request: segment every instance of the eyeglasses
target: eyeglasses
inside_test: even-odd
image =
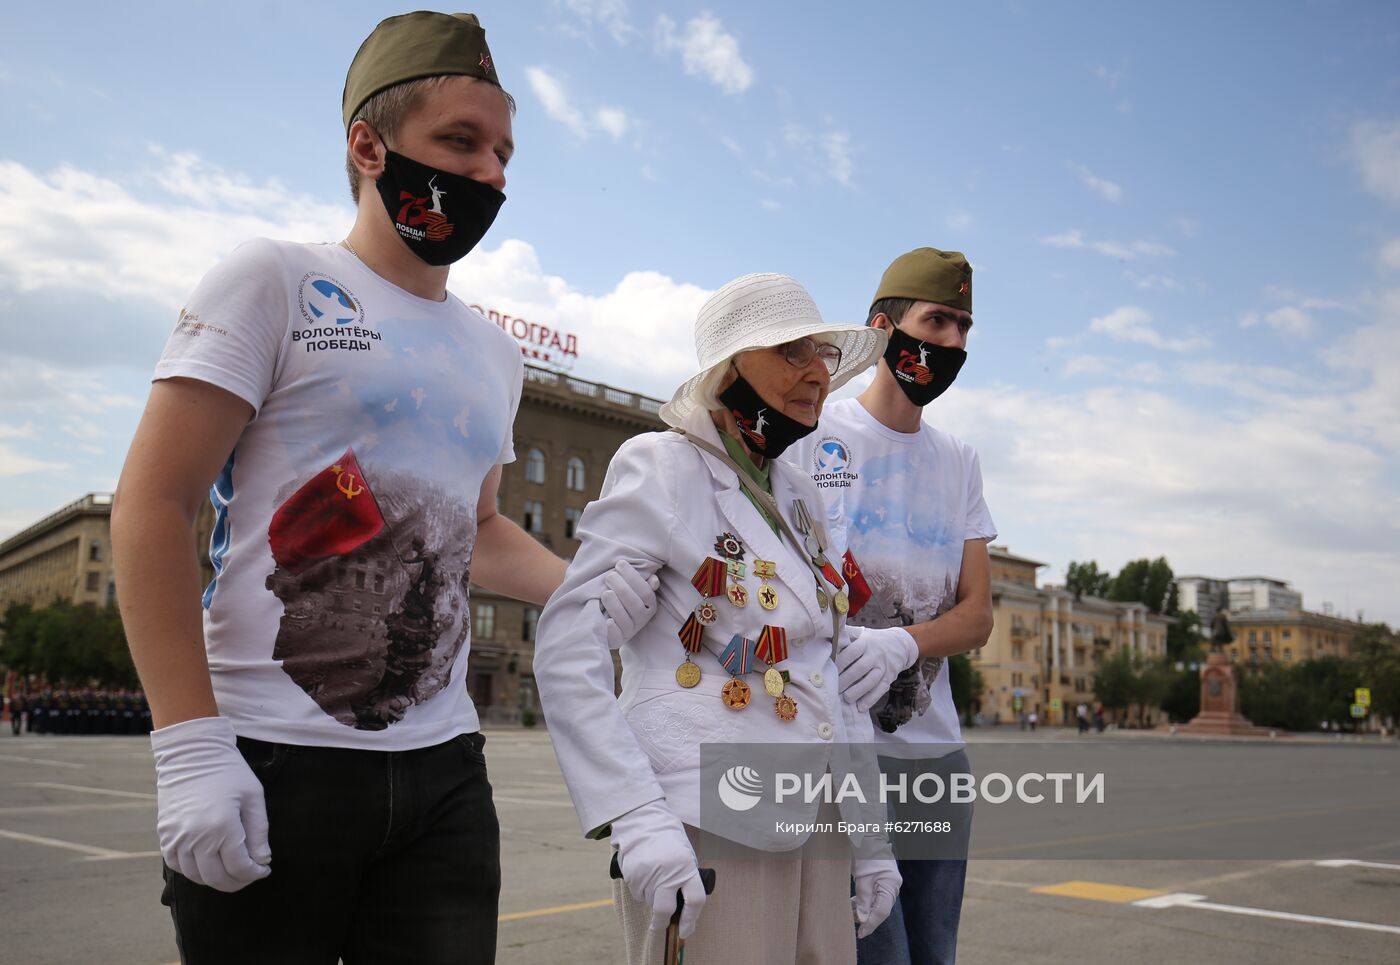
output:
[[[817,341],[810,337],[804,337],[777,347],[783,354],[787,362],[797,368],[806,368],[815,357],[820,357],[829,374],[834,375],[839,368],[843,357],[841,348],[833,344]]]

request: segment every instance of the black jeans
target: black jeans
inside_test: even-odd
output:
[[[166,867],[162,902],[170,906],[183,965],[361,965],[464,965],[494,962],[500,882],[499,829],[482,749],[486,738],[479,733],[462,735],[435,747],[396,752],[292,746],[239,738],[238,747],[264,786],[269,818],[272,874],[230,895],[195,883]]]

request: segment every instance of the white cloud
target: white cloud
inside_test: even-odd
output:
[[[781,210],[782,206],[781,203],[772,199],[764,198],[759,201],[760,206],[766,210],[773,211]]]
[[[1121,306],[1107,315],[1092,319],[1090,327],[1092,332],[1106,335],[1114,340],[1148,345],[1152,347],[1177,352],[1185,352],[1205,348],[1211,344],[1205,337],[1195,336],[1179,339],[1170,339],[1165,337],[1153,327],[1151,314],[1138,306]]]
[[[1134,283],[1136,287],[1143,290],[1162,289],[1177,289],[1181,286],[1175,279],[1170,276],[1158,274],[1153,274],[1134,278]]]
[[[719,142],[731,153],[737,157],[743,157],[745,152],[742,146],[734,139],[726,135],[719,135]]]
[[[556,0],[590,27],[596,24],[604,28],[616,43],[625,44],[637,32],[629,20],[628,5],[625,0]]]
[[[1351,602],[1376,618],[1400,620],[1393,588],[1400,579],[1400,516],[1393,484],[1386,476],[1395,467],[1372,448],[1337,433],[1328,409],[1314,401],[1220,404],[1215,400],[1183,401],[1140,386],[1121,385],[1059,395],[1000,385],[984,388],[956,388],[929,410],[939,425],[979,448],[988,501],[1004,542],[1016,551],[1063,566],[1068,559],[1094,558],[1114,569],[1130,559],[1165,554],[1177,572],[1255,573],[1262,567],[1302,589],[1309,606],[1350,593]]]
[[[1105,83],[1112,89],[1116,88],[1118,84],[1124,77],[1122,72],[1112,70],[1106,66],[1102,65],[1097,65],[1091,69],[1092,75]]]
[[[1262,324],[1290,335],[1301,336],[1309,334],[1314,330],[1314,319],[1299,307],[1287,306],[1266,313],[1250,312],[1241,318],[1241,327],[1246,329]]]
[[[961,231],[971,228],[974,223],[974,216],[965,211],[960,210],[952,213],[945,219],[945,224],[949,230],[956,231]]]
[[[1400,237],[1385,244],[1380,252],[1380,261],[1383,267],[1389,270],[1400,271]]]
[[[1123,189],[1115,182],[1099,177],[1083,165],[1071,163],[1069,167],[1080,179],[1083,184],[1102,199],[1111,203],[1119,203],[1123,197]]]
[[[565,126],[577,137],[585,139],[598,130],[619,141],[634,125],[631,118],[621,107],[601,106],[588,113],[573,102],[573,97],[560,77],[543,67],[534,66],[526,68],[526,76],[533,92],[544,108],[547,116]]]
[[[353,210],[293,193],[273,180],[258,185],[190,155],[154,151],[155,168],[148,175],[162,190],[162,201],[144,201],[133,194],[133,187],[66,164],[42,174],[13,161],[0,161],[0,292],[86,291],[114,300],[138,299],[176,312],[192,286],[210,266],[243,240],[258,236],[324,241],[342,237],[353,222]]]
[[[527,67],[526,72],[527,79],[536,97],[544,108],[547,116],[569,128],[574,134],[582,138],[588,136],[589,126],[582,112],[574,106],[562,81],[542,67]]]
[[[727,94],[738,94],[748,89],[754,81],[754,71],[740,53],[738,39],[726,31],[721,21],[708,12],[687,22],[683,31],[678,32],[676,22],[664,14],[657,19],[656,30],[658,48],[663,52],[680,51],[686,75],[701,77],[714,84]]]
[[[1190,238],[1195,237],[1199,229],[1199,224],[1196,220],[1186,217],[1180,217],[1173,220],[1173,226],[1185,237]]]
[[[1101,356],[1087,355],[1078,355],[1067,359],[1061,371],[1062,376],[1069,377],[1091,374],[1102,374],[1109,371],[1109,360]]]
[[[847,131],[833,130],[814,132],[795,124],[788,124],[783,129],[783,139],[785,144],[802,158],[807,166],[821,172],[845,186],[851,186],[854,172],[854,165],[850,135]]]
[[[1144,240],[1137,240],[1129,242],[1097,241],[1087,239],[1079,229],[1072,229],[1062,233],[1042,238],[1041,243],[1049,246],[1062,248],[1091,250],[1104,255],[1122,260],[1133,260],[1139,257],[1169,256],[1176,254],[1175,250],[1165,244]]]
[[[1400,203],[1400,120],[1372,121],[1357,122],[1352,131],[1352,151],[1368,190],[1389,201]]]
[[[621,139],[627,132],[630,126],[630,122],[628,116],[622,109],[613,107],[604,107],[596,110],[594,116],[596,125],[615,140]]]

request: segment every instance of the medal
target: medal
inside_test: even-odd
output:
[[[850,608],[848,596],[844,590],[838,590],[834,597],[834,603],[837,611],[844,615],[848,613]]]
[[[740,678],[749,671],[753,658],[755,645],[753,641],[736,633],[721,655],[720,662],[733,678],[722,687],[722,700],[730,710],[741,710],[747,707],[751,698],[751,691],[747,683]]]
[[[778,717],[785,721],[790,721],[795,719],[797,715],[797,706],[795,700],[789,696],[785,695],[779,695],[775,702],[775,712]]]
[[[704,598],[717,596],[724,592],[726,569],[726,562],[711,557],[704,560],[692,578],[691,582]]]
[[[766,581],[776,577],[776,567],[773,561],[755,559],[753,563],[753,574],[760,579],[761,585],[758,591],[758,599],[761,606],[766,610],[772,611],[779,606],[779,596],[775,588]]]
[[[747,591],[743,585],[737,582],[730,585],[727,594],[730,603],[734,606],[740,608],[746,606],[748,599],[748,595]]]
[[[757,657],[764,662],[773,665],[785,661],[788,656],[788,645],[787,632],[785,628],[765,625],[756,642],[754,651]]]
[[[776,697],[781,696],[785,688],[785,683],[782,672],[781,672],[770,666],[764,673],[764,687],[769,696]]]
[[[732,710],[744,710],[748,705],[751,698],[751,691],[748,685],[742,680],[736,677],[725,684],[722,689],[722,699],[726,707]]]
[[[826,611],[829,605],[829,596],[819,584],[816,590],[817,600],[819,607],[822,612]]]
[[[700,668],[689,659],[689,655],[677,669],[675,675],[677,682],[681,687],[689,689],[694,687],[700,682],[701,676]]]
[[[715,623],[717,616],[717,610],[714,604],[706,600],[699,604],[694,612],[694,617],[702,626],[709,626]]]
[[[703,626],[697,615],[693,613],[687,619],[682,627],[677,633],[687,653],[695,653],[700,651],[703,634]]]
[[[743,546],[737,536],[726,532],[718,537],[714,545],[714,549],[728,560],[742,559],[743,553]]]

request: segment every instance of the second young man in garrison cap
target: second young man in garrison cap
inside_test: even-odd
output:
[[[191,295],[156,367],[151,394],[121,477],[112,516],[120,604],[129,642],[152,707],[165,892],[185,965],[493,962],[500,880],[499,834],[476,712],[464,684],[470,646],[469,583],[542,605],[560,583],[566,565],[495,509],[501,466],[514,459],[512,425],[522,390],[523,362],[514,340],[446,291],[448,267],[479,243],[500,208],[512,146],[512,101],[500,86],[483,29],[474,15],[416,12],[379,23],[350,64],[343,100],[350,188],[359,208],[349,238],[336,245],[250,240],[212,269]],[[206,491],[218,512],[210,554],[217,577],[201,596],[191,525]],[[619,582],[607,600],[612,615],[645,601]]]
[[[872,713],[882,772],[964,772],[967,765],[949,682],[948,657],[984,646],[993,627],[987,543],[997,535],[982,493],[982,476],[976,451],[926,420],[926,408],[951,386],[964,362],[972,315],[972,270],[962,253],[922,247],[898,257],[886,270],[869,308],[868,324],[888,331],[891,339],[871,385],[857,398],[828,403],[817,430],[793,448],[793,459],[813,476],[826,502],[832,546],[848,548],[844,570],[850,584],[850,625],[872,628],[903,627],[909,632],[894,646],[889,637],[860,637],[838,655],[843,696]],[[942,849],[943,860],[900,860],[903,887],[891,915],[880,928],[857,944],[861,965],[953,963],[966,868],[965,852],[954,846]],[[970,813],[954,814],[955,839],[965,844]],[[900,812],[899,818],[928,817]]]

